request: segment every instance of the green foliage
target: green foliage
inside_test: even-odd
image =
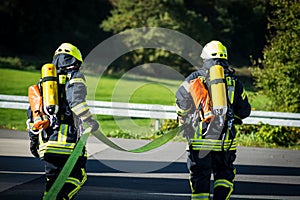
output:
[[[106,20],[102,21],[100,27],[105,31],[109,31],[115,33],[119,33],[125,30],[129,29],[145,27],[159,27],[179,31],[188,35],[199,42],[204,41],[209,35],[210,26],[198,15],[194,12],[186,9],[182,0],[170,1],[164,1],[156,0],[148,1],[138,0],[134,1],[130,0],[123,0],[121,1],[117,1],[115,8],[111,12],[111,16]],[[123,56],[117,64],[115,61],[114,65],[121,65],[114,68],[115,71],[122,70],[130,68],[137,65],[154,62],[162,63],[175,68],[178,68],[181,73],[185,73],[190,72],[192,66],[177,55],[162,49],[146,49],[140,48]],[[164,32],[145,31],[137,32],[131,37],[126,37],[124,40],[124,44],[129,47],[137,45],[146,44],[150,41],[158,44],[167,42],[168,40]],[[172,40],[172,45],[180,49],[184,45],[179,42],[181,41]]]
[[[266,124],[259,124],[257,125],[241,125],[237,126],[237,140],[239,145],[253,146],[274,147],[287,147],[296,146],[300,141],[300,128],[293,127],[277,126],[273,126]]]
[[[169,119],[167,119],[167,121],[166,119],[162,125],[160,130],[163,131],[167,131],[175,128],[179,125],[178,124],[177,120]]]
[[[268,44],[263,51],[264,57],[261,68],[257,67],[253,70],[253,74],[256,78],[256,85],[259,90],[267,96],[271,100],[266,105],[265,110],[270,110],[286,112],[300,112],[300,89],[299,87],[300,81],[299,77],[300,73],[300,58],[299,54],[300,50],[300,5],[299,1],[293,0],[271,0],[270,2],[271,11],[269,15],[269,22],[268,27],[269,33],[268,40]],[[264,125],[256,125],[255,136],[258,143],[268,144],[272,146],[286,146],[284,147],[295,145],[299,142],[300,134],[299,128]]]
[[[118,130],[114,130],[110,132],[106,135],[107,137],[120,138],[133,139],[137,139],[139,138],[138,135],[134,135],[129,132],[131,131],[124,131],[117,129]]]
[[[186,0],[187,8],[199,13],[207,22],[212,27],[210,35],[211,39],[219,39],[228,47],[230,63],[237,66],[249,65],[249,56],[251,56],[254,61],[256,61],[263,56],[261,52],[266,42],[264,36],[266,32],[267,19],[266,15],[268,11],[267,1],[263,0],[253,0],[249,1],[241,0],[216,0],[212,1],[202,0]]]
[[[299,128],[295,128],[279,126],[278,126],[265,125],[260,127],[259,132],[257,132],[259,138],[260,138],[267,143],[275,144],[281,146],[288,146],[293,145],[299,140],[300,136],[300,130]]]
[[[296,0],[271,0],[270,3],[273,9],[273,11],[269,18],[269,24],[268,26],[270,33],[268,46],[265,48],[264,53],[263,68],[257,68],[252,72],[256,78],[258,88],[260,89],[270,98],[271,102],[269,109],[277,111],[290,112],[300,112],[300,66],[300,58],[299,54],[300,50],[300,2]]]
[[[130,28],[151,27],[159,27],[182,31],[187,32],[195,36],[199,39],[201,36],[205,36],[204,33],[196,32],[199,30],[191,28],[199,28],[199,24],[205,26],[204,20],[196,16],[195,12],[186,9],[184,4],[182,0],[168,1],[154,0],[150,1],[134,0],[136,1],[128,0],[123,0],[121,1],[117,1],[115,7],[111,12],[111,16],[106,20],[102,21],[100,27],[106,31],[110,31],[114,33],[118,33]]]
[[[239,0],[216,0],[212,1],[202,0],[164,0],[160,1],[156,0],[142,1],[133,0],[129,1],[113,0],[91,0],[87,1],[77,0],[67,0],[63,1],[51,0],[44,0],[42,4],[37,0],[29,0],[25,1],[17,0],[1,0],[0,13],[3,27],[0,32],[1,39],[0,48],[0,52],[1,56],[17,56],[24,55],[42,58],[47,61],[52,57],[54,51],[61,42],[67,41],[76,44],[82,52],[84,57],[98,44],[110,36],[113,31],[106,32],[98,26],[105,19],[113,15],[109,12],[113,9],[112,3],[119,4],[129,4],[124,11],[116,14],[119,18],[116,17],[111,26],[116,26],[117,32],[126,29],[129,22],[131,27],[158,26],[178,30],[192,37],[203,45],[205,43],[214,38],[222,40],[227,45],[230,52],[230,59],[231,63],[242,63],[242,65],[248,64],[248,58],[250,54],[256,59],[261,53],[262,48],[265,44],[266,14],[266,0],[253,0],[249,1]],[[133,11],[138,8],[139,14],[137,18]],[[145,4],[144,11],[141,4]],[[153,3],[159,3],[155,7]],[[157,16],[162,20],[158,21]],[[200,29],[196,26],[203,27]],[[187,10],[189,12],[181,12]],[[176,24],[180,21],[180,25]]]
[[[0,57],[0,68],[7,68],[14,69],[18,69],[25,70],[23,69],[30,70],[36,69],[37,68],[30,63],[26,61],[25,60],[18,57]]]

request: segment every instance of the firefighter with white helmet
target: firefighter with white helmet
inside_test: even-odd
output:
[[[210,184],[211,172],[214,176],[214,186],[213,199],[218,200],[229,199],[233,189],[235,174],[235,169],[233,163],[236,157],[236,145],[234,124],[240,124],[242,120],[250,115],[251,108],[242,84],[234,75],[234,70],[229,67],[227,49],[220,41],[213,40],[205,45],[200,56],[203,60],[203,66],[188,76],[176,92],[176,103],[178,119],[183,128],[183,135],[187,138],[188,144],[187,150],[188,156],[187,163],[190,174],[190,182],[192,194],[191,200],[196,199],[210,200]]]
[[[29,128],[29,133],[31,141],[30,150],[35,157],[39,157],[44,160],[45,164],[46,184],[45,194],[49,191],[73,150],[80,137],[83,132],[83,122],[92,128],[92,131],[96,131],[99,127],[98,122],[93,119],[90,111],[85,99],[87,94],[87,90],[84,75],[79,71],[83,61],[81,53],[77,47],[69,43],[62,43],[57,49],[54,54],[52,63],[45,64],[42,69],[42,77],[38,84],[29,88],[29,99],[31,108],[28,112],[28,117],[32,124]],[[85,169],[86,167],[87,153],[84,148],[70,175],[67,179],[61,190],[58,194],[56,199],[73,199],[78,191],[87,179]],[[42,101],[38,98],[40,94]],[[38,105],[39,103],[44,105]]]

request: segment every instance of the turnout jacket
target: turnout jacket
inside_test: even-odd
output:
[[[193,149],[199,150],[203,148],[200,146],[205,146],[209,149],[222,150],[216,146],[227,145],[231,150],[235,150],[235,141],[233,141],[235,136],[235,132],[234,127],[227,123],[232,119],[233,124],[240,124],[243,122],[241,120],[249,116],[251,111],[251,107],[244,89],[242,83],[233,75],[234,71],[230,69],[227,60],[221,59],[208,59],[204,61],[204,62],[202,67],[188,76],[179,88],[176,93],[176,109],[178,116],[184,120],[194,113],[196,108],[190,92],[190,82],[195,79],[199,77],[205,77],[205,85],[208,89],[209,75],[208,77],[209,72],[208,71],[211,66],[216,65],[221,65],[224,69],[225,77],[227,81],[226,85],[228,104],[228,112],[227,110],[225,125],[219,138],[215,139],[213,146],[210,145],[212,141],[204,136],[206,132],[210,122],[204,122],[200,120],[196,127],[193,127],[192,132],[193,133],[184,133],[184,135],[189,137],[191,143],[197,143],[197,145],[190,145],[195,147]],[[222,134],[227,134],[224,140],[222,142]],[[185,132],[191,131],[191,129],[184,129]],[[232,116],[229,115],[231,111]],[[226,78],[230,76],[230,79]]]
[[[87,94],[84,75],[78,70],[73,70],[64,75],[59,75],[63,82],[59,81],[58,87],[59,103],[59,110],[56,117],[56,121],[55,125],[51,126],[44,130],[40,133],[38,138],[39,148],[39,156],[42,157],[47,154],[67,155],[71,154],[74,148],[76,143],[79,139],[83,131],[83,121],[91,118],[91,114],[88,106],[85,99]],[[30,134],[31,140],[35,139],[31,132]],[[85,149],[82,153],[82,155],[86,155]]]

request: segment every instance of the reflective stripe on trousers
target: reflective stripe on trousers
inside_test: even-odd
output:
[[[216,187],[221,187],[228,188],[229,190],[227,195],[225,199],[225,200],[229,200],[230,198],[230,196],[233,191],[233,183],[225,179],[219,179],[215,181],[214,184],[214,189],[218,188]]]
[[[209,198],[210,194],[208,193],[201,193],[197,194],[192,194],[191,200],[209,200],[210,196]]]
[[[69,199],[73,199],[72,198],[76,193],[77,195],[77,193],[86,181],[87,180],[87,176],[85,171],[83,168],[81,169],[83,178],[81,182],[79,179],[78,179],[70,177],[67,178],[66,183],[69,183],[74,185],[75,186],[74,190],[71,191],[68,195]]]

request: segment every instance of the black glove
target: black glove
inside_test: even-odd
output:
[[[183,127],[183,134],[182,132],[183,137],[193,138],[195,133],[195,130],[192,125],[188,125],[184,124]]]
[[[38,147],[39,143],[38,145],[38,135],[31,135],[30,138],[30,150],[33,156],[37,158],[39,158]]]
[[[88,126],[92,128],[91,132],[97,131],[99,129],[99,125],[98,122],[91,117],[88,118],[83,121],[88,125]]]
[[[181,132],[183,137],[185,137],[192,138],[194,135],[195,130],[194,129],[192,125],[192,121],[191,121],[192,119],[190,117],[186,116],[177,116],[177,120],[180,128],[181,129],[180,133]]]
[[[243,124],[243,121],[240,119],[235,117],[233,123],[234,124],[239,125]]]

